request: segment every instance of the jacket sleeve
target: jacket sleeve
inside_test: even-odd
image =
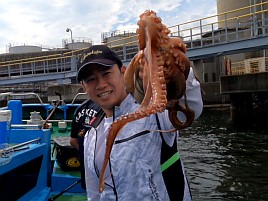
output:
[[[186,81],[186,97],[188,105],[194,112],[195,114],[195,119],[197,119],[201,114],[203,110],[203,104],[200,85],[199,81],[195,78],[192,67],[190,70],[188,77]],[[180,111],[179,114],[179,119],[185,121],[185,117]],[[180,98],[180,102],[184,104],[185,102],[185,97]]]
[[[186,81],[186,95],[188,106],[194,111],[195,115],[195,119],[196,119],[201,115],[203,108],[203,103],[201,94],[201,90],[199,81],[195,78],[192,67],[190,70],[188,77]],[[168,130],[174,128],[170,121],[168,117],[168,112],[167,110],[164,112],[159,114],[160,119],[160,125],[163,130]],[[163,136],[166,142],[169,146],[173,146],[174,136],[174,132],[172,133],[165,133]],[[185,115],[181,112],[178,112],[178,118],[182,121],[186,121]],[[183,96],[180,100],[180,104],[184,105],[185,101],[184,97]]]

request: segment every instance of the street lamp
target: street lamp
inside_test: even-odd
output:
[[[67,27],[66,32],[70,32],[71,36],[71,40],[72,46],[71,51],[72,49],[72,57],[73,55],[73,42],[72,31],[69,27],[68,29]]]

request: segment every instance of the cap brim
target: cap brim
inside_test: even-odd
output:
[[[77,80],[78,82],[82,81],[82,76],[80,75],[84,74],[81,72],[85,70],[85,67],[89,68],[90,64],[98,64],[103,66],[112,67],[116,62],[117,61],[113,61],[108,59],[95,59],[97,60],[93,60],[84,64],[85,65],[81,66],[77,73]]]

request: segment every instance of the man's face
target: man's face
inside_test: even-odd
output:
[[[82,85],[84,90],[90,97],[93,101],[102,107],[105,112],[105,110],[109,111],[113,111],[113,107],[119,105],[127,95],[125,89],[123,71],[119,69],[116,63],[111,67],[106,67],[96,64],[92,64],[95,66],[90,66],[90,72],[88,72],[88,76],[83,80]]]

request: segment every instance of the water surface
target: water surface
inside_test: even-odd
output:
[[[245,200],[254,201],[268,201],[268,127],[249,126],[242,128],[238,128],[232,125],[229,119],[229,108],[223,109],[213,109],[205,110],[199,119],[191,127],[181,131],[181,136],[178,144],[185,167],[190,185],[194,201],[214,200],[225,201]]]

